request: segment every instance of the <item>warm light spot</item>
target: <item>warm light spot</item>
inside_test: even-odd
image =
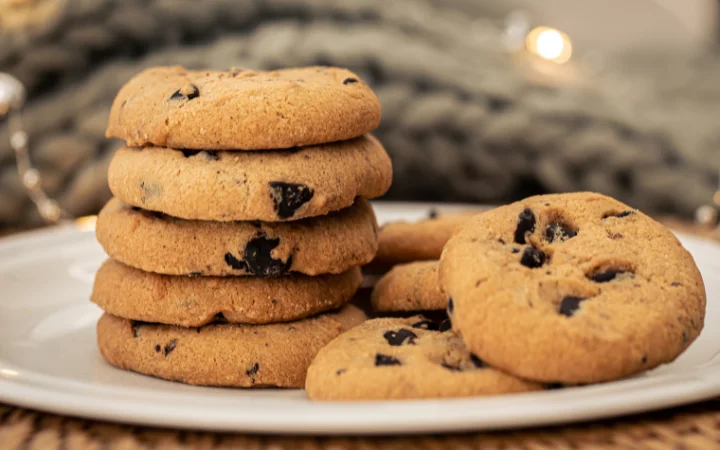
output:
[[[78,229],[82,231],[94,231],[96,226],[97,216],[93,215],[89,216],[86,216],[75,219],[75,224]]]
[[[570,38],[564,33],[556,29],[545,27],[536,27],[528,33],[526,40],[526,44],[529,51],[544,59],[559,63],[564,63],[568,61],[572,54],[572,44]]]

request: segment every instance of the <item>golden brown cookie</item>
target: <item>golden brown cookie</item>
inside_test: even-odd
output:
[[[359,198],[352,207],[328,215],[285,223],[188,221],[128,206],[117,199],[112,199],[98,215],[96,230],[97,238],[109,256],[131,266],[147,271],[175,275],[209,276],[248,275],[275,276],[293,272],[314,275],[329,273],[341,273],[352,267],[366,263],[372,259],[376,251],[375,216],[368,202]]]
[[[419,261],[434,260],[439,260],[444,245],[456,229],[464,224],[471,218],[481,211],[469,211],[439,215],[432,209],[429,218],[416,222],[407,222],[403,221],[393,222],[383,225],[378,234],[378,250],[375,258],[370,265],[371,271],[382,272],[397,264]]]
[[[264,325],[211,324],[198,328],[189,328],[132,321],[105,314],[100,319],[97,326],[97,335],[100,351],[105,360],[117,367],[169,380],[198,385],[238,387],[270,387],[303,388],[307,369],[316,354],[323,346],[343,332],[363,322],[366,316],[358,309],[350,305],[335,313],[328,313],[295,322]]]
[[[108,180],[111,191],[124,202],[148,210],[159,211],[178,218],[218,221],[259,220],[271,222],[294,220],[322,215],[351,206],[357,197],[372,198],[382,195],[389,189],[392,181],[392,167],[390,159],[381,144],[373,136],[367,135],[352,140],[319,146],[306,147],[296,151],[254,152],[229,152],[185,151],[155,147],[137,148],[123,147],[116,152],[109,168]]]
[[[192,327],[202,326],[213,321],[225,320],[231,323],[263,324],[298,320],[322,312],[338,308],[348,303],[363,280],[359,268],[353,268],[341,274],[316,276],[294,275],[272,278],[250,277],[196,277],[161,275],[135,269],[113,260],[107,260],[96,273],[91,300],[108,313],[120,317],[140,321]]]
[[[440,263],[440,279],[445,291],[451,298],[448,306],[453,328],[461,334],[470,349],[489,364],[524,378],[546,382],[587,383],[611,380],[641,372],[673,360],[691,344],[703,328],[706,298],[702,278],[691,256],[670,231],[644,214],[606,196],[591,192],[532,197],[491,211],[473,219],[447,243]]]
[[[254,150],[277,149],[311,145],[351,139],[373,130],[378,126],[381,114],[380,104],[374,93],[356,74],[344,69],[329,67],[307,67],[266,72],[236,69],[225,71],[206,70],[202,71],[187,70],[180,67],[158,67],[145,70],[130,80],[119,92],[112,105],[106,136],[124,139],[131,146],[156,146],[187,149],[238,150]]]
[[[374,400],[478,396],[495,395],[539,390],[544,387],[537,383],[525,381],[492,368],[467,350],[461,338],[452,333],[426,329],[427,322],[421,315],[410,318],[372,319],[333,340],[319,352],[309,368],[305,387],[308,395],[312,400]]]
[[[371,300],[373,310],[380,312],[420,311],[445,310],[447,305],[447,297],[440,286],[438,275],[438,261],[422,261],[395,266],[377,282],[372,291]]]

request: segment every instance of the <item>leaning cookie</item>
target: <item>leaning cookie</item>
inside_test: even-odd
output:
[[[106,312],[116,316],[139,321],[193,327],[199,327],[220,319],[233,323],[261,324],[299,320],[326,311],[339,308],[348,303],[360,285],[362,278],[359,268],[353,268],[341,274],[316,276],[294,275],[272,278],[248,277],[195,277],[162,275],[138,270],[113,260],[107,260],[96,273],[91,300]]]
[[[99,214],[96,229],[97,239],[110,257],[133,267],[152,272],[174,275],[209,276],[245,275],[278,276],[293,272],[314,275],[329,273],[337,274],[372,260],[377,247],[375,217],[369,202],[359,198],[354,205],[341,211],[325,216],[284,223],[188,221],[126,205],[118,199],[112,199]]]
[[[447,306],[447,297],[440,286],[438,275],[438,261],[423,261],[399,265],[395,266],[376,283],[371,294],[371,302],[373,310],[380,313],[432,311],[445,310]]]
[[[365,320],[364,313],[352,306],[348,306],[336,313],[329,313],[290,323],[262,325],[211,324],[198,328],[189,328],[132,321],[105,314],[100,319],[97,326],[97,337],[100,351],[105,360],[119,368],[174,381],[197,385],[239,387],[269,387],[302,388],[305,380],[307,368],[318,351],[334,338]]]
[[[311,400],[375,400],[483,396],[525,392],[543,389],[541,384],[522,380],[491,367],[468,351],[461,339],[453,333],[426,329],[429,322],[420,316],[403,319],[376,319],[368,321],[333,340],[319,352],[309,368],[305,388]]]
[[[128,204],[148,210],[161,212],[178,218],[216,221],[288,221],[323,215],[351,206],[357,197],[372,198],[382,195],[389,189],[392,181],[392,164],[382,145],[373,136],[367,135],[352,140],[303,148],[292,151],[245,152],[219,152],[178,150],[156,147],[122,147],[115,154],[108,170],[108,183],[113,194]]]
[[[371,131],[379,125],[381,112],[380,104],[374,93],[356,74],[344,69],[329,67],[310,67],[268,71],[234,69],[227,71],[205,70],[201,71],[187,70],[181,67],[158,67],[148,69],[132,78],[119,92],[112,105],[106,136],[124,139],[131,146],[157,146],[190,149],[263,150],[304,146],[350,139]]]
[[[368,267],[371,272],[384,272],[394,265],[417,261],[438,260],[445,244],[455,231],[471,218],[480,213],[480,211],[470,211],[439,215],[432,209],[429,218],[418,222],[393,222],[383,225],[378,234],[378,250],[375,257]]]
[[[440,264],[440,280],[445,291],[451,298],[448,306],[454,330],[460,333],[470,350],[494,366],[527,379],[571,384],[607,381],[635,374],[674,360],[693,342],[703,328],[706,298],[703,281],[692,257],[670,231],[644,214],[614,199],[596,193],[574,193],[532,197],[488,212],[471,220],[446,245]]]

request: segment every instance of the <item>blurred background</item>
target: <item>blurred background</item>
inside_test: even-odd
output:
[[[96,213],[110,196],[106,183],[107,164],[120,143],[103,138],[110,103],[121,85],[146,66],[179,64],[192,68],[245,68],[264,69],[314,64],[346,66],[361,75],[376,91],[383,106],[383,123],[376,133],[392,156],[396,178],[387,199],[494,203],[507,202],[538,193],[584,190],[603,192],[652,213],[716,222],[720,137],[720,11],[717,0],[545,1],[491,0],[0,0],[0,70],[20,80],[27,90],[22,126],[30,139],[11,138],[11,131],[21,127],[0,112],[0,227],[30,227],[43,222],[28,190],[50,220],[64,210],[70,217]],[[0,104],[9,91],[0,78]],[[32,159],[33,168],[26,167],[26,155]],[[19,173],[15,154],[22,158]]]

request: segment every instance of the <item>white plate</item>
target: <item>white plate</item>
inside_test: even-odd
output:
[[[281,433],[346,434],[429,432],[492,429],[561,423],[627,414],[688,403],[720,395],[720,246],[708,241],[681,235],[682,242],[693,254],[705,280],[708,296],[706,326],[699,339],[675,362],[634,378],[600,385],[490,398],[358,403],[310,403],[300,390],[236,390],[187,386],[114,369],[103,361],[96,348],[94,324],[101,311],[88,301],[94,270],[105,257],[92,232],[83,232],[71,227],[58,227],[0,240],[0,401],[57,413],[122,422],[202,429]],[[416,219],[427,214],[428,205],[378,203],[376,207],[380,222],[401,217]]]

